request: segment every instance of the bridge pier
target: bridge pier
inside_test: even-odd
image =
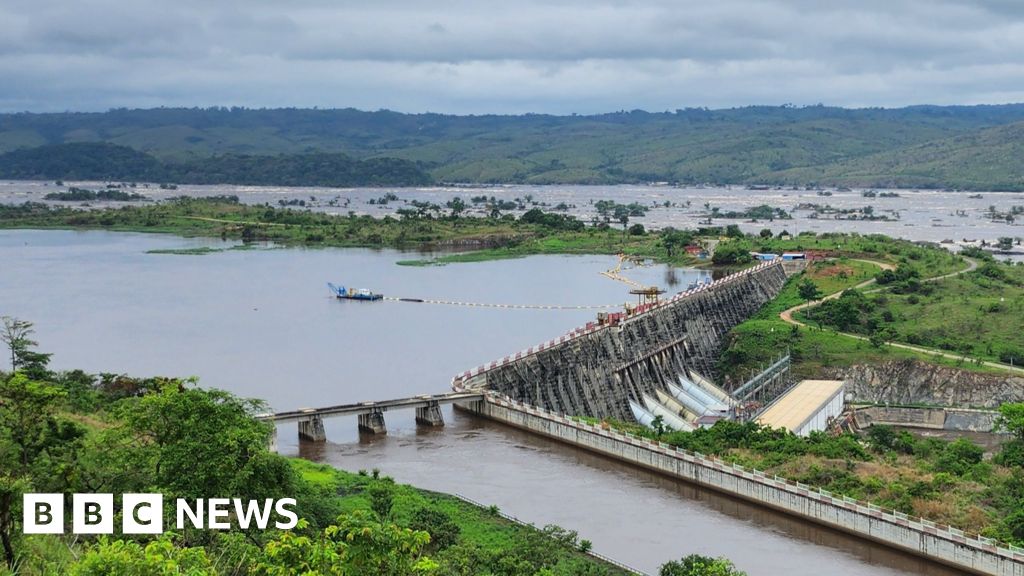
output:
[[[439,402],[433,401],[425,406],[416,408],[416,415],[415,419],[418,425],[431,426],[435,427],[444,426],[444,422]]]
[[[383,411],[379,409],[374,409],[370,412],[358,415],[358,425],[359,431],[374,434],[387,434],[386,424],[384,420]]]
[[[314,442],[326,442],[326,435],[321,415],[313,415],[307,420],[302,420],[298,422],[298,433],[299,439]]]

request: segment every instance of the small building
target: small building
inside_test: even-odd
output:
[[[770,261],[775,260],[778,256],[772,253],[768,253],[750,252],[751,256],[757,260],[762,261]]]
[[[804,380],[792,388],[767,407],[757,419],[758,423],[775,428],[785,428],[800,436],[806,436],[812,432],[826,430],[831,421],[839,416],[843,411],[845,385],[843,381],[833,380]]]
[[[684,248],[687,255],[701,259],[704,259],[708,257],[707,251],[703,247],[695,245],[689,245]]]
[[[806,255],[802,252],[798,253],[793,253],[787,252],[782,255],[783,260],[802,260],[806,259]]]

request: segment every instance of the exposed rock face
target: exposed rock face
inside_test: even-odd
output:
[[[847,393],[852,395],[853,401],[901,404],[925,404],[962,407],[995,408],[1004,402],[1024,402],[1024,377],[975,372],[931,364],[917,360],[897,360],[874,365],[857,365],[846,367],[834,367],[826,370],[826,377],[845,380]]]
[[[721,352],[725,334],[778,294],[786,280],[782,264],[776,264],[724,278],[710,287],[675,299],[668,303],[624,320],[620,324],[583,335],[490,370],[483,375],[483,386],[524,402],[566,414],[634,420],[628,400],[641,401],[644,394],[654,395],[656,390],[664,390],[667,382],[676,383],[679,376],[690,370],[714,379],[715,364]]]

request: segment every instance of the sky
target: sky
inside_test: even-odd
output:
[[[637,109],[659,111],[690,107],[720,108],[760,104],[831,105],[850,107],[1024,102],[1024,0],[762,0],[614,0],[392,0],[0,0],[0,111],[99,111],[114,107],[203,106],[294,107],[389,109],[403,112],[584,114]]]

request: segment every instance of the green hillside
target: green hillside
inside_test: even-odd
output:
[[[910,186],[1018,189],[1023,188],[1018,169],[1024,105],[955,107],[920,106],[898,109],[848,109],[825,107],[752,107],[720,110],[688,109],[659,113],[636,111],[587,116],[519,115],[460,116],[379,111],[296,109],[251,110],[242,108],[118,110],[102,113],[0,114],[0,153],[68,143],[109,143],[140,151],[169,166],[199,165],[214,156],[228,159],[283,155],[342,154],[355,160],[400,159],[427,173],[425,178],[399,178],[408,183],[430,180],[487,183],[619,183],[657,181],[692,183],[746,183],[879,185],[891,183]],[[21,178],[27,170],[9,157],[0,157],[0,177]],[[389,164],[389,169],[412,170],[413,166]]]
[[[76,142],[19,149],[0,155],[0,177],[15,179],[105,180],[167,182],[191,184],[223,184],[297,186],[403,186],[428,184],[431,178],[412,161],[392,158],[373,158],[358,160],[341,153],[312,152],[295,154],[257,155],[222,154],[183,161],[161,161],[151,155],[124,146],[100,142],[84,143]]]
[[[799,183],[811,180],[835,184],[864,185],[878,187],[930,188],[945,187],[973,190],[1024,191],[1024,123],[1014,123],[954,137],[920,144],[896,150],[843,161],[828,165],[784,171],[766,177],[766,181],[781,183]]]

